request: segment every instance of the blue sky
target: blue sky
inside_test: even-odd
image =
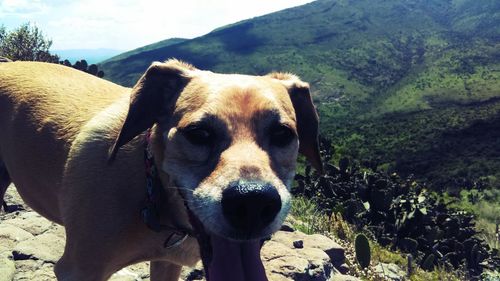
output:
[[[25,22],[32,22],[42,29],[45,35],[53,40],[52,49],[57,50],[67,49],[106,48],[128,50],[173,37],[193,38],[207,33],[220,26],[287,8],[311,2],[312,0],[180,0],[173,1],[169,0],[75,0],[0,0],[0,25],[4,25],[8,29],[14,28]]]

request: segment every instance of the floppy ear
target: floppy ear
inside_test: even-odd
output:
[[[313,103],[310,92],[308,83],[302,81],[295,75],[283,73],[272,73],[267,76],[277,79],[284,84],[287,89],[296,114],[296,118],[299,141],[299,152],[304,155],[311,164],[318,172],[323,173],[323,168],[322,161],[320,156],[318,136],[319,128],[319,118]]]
[[[176,60],[170,60],[164,63],[155,62],[151,65],[133,88],[131,93],[129,109],[127,115],[120,132],[114,144],[110,149],[109,162],[113,161],[120,147],[127,143],[135,137],[159,121],[160,118],[168,118],[173,112],[175,103],[180,93],[190,79],[190,71],[196,69],[190,65]]]

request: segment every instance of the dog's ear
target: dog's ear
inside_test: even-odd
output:
[[[108,160],[113,161],[120,147],[127,143],[142,132],[149,128],[161,119],[163,121],[171,115],[174,109],[175,103],[180,93],[190,80],[193,71],[196,70],[193,66],[176,60],[170,60],[163,63],[155,62],[151,65],[133,88],[131,93],[129,109],[127,115],[120,132],[113,146],[111,147]]]
[[[309,84],[300,80],[297,76],[286,73],[272,73],[267,76],[279,80],[287,89],[296,114],[297,127],[299,138],[299,152],[304,155],[307,159],[318,172],[323,173],[323,168],[322,161],[320,156],[318,136],[319,128],[319,118],[313,103],[309,88]]]

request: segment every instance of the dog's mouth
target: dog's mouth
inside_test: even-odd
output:
[[[209,234],[205,229],[202,223],[196,216],[190,212],[191,222],[195,229],[200,248],[200,252],[204,268],[207,281],[267,281],[264,267],[260,256],[260,252],[262,244],[261,240],[238,241],[216,235],[217,234]]]
[[[268,281],[260,255],[262,243],[262,238],[271,234],[281,218],[279,214],[287,211],[287,200],[283,204],[282,197],[274,185],[266,181],[248,180],[241,179],[229,183],[222,191],[218,199],[207,199],[206,195],[195,194],[186,204],[191,224],[194,229],[200,248],[200,254],[208,281]],[[208,209],[200,211],[200,207]],[[201,203],[197,201],[210,202],[208,203]]]

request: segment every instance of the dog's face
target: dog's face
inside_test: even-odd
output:
[[[134,89],[128,115],[116,144],[115,149],[155,123],[162,129],[164,150],[161,169],[169,175],[185,199],[190,210],[202,224],[208,234],[228,240],[250,241],[268,236],[280,227],[290,207],[290,189],[295,171],[296,159],[300,150],[317,169],[321,168],[317,139],[318,129],[318,119],[310,97],[308,85],[292,75],[275,73],[265,76],[250,76],[230,74],[219,74],[198,70],[191,66],[177,61],[169,61],[163,64],[154,64],[141,79]]]
[[[187,84],[177,100],[170,124],[164,136],[165,150],[162,169],[169,174],[180,187],[192,211],[203,223],[207,230],[220,236],[236,239],[253,239],[262,237],[270,234],[278,229],[287,213],[290,203],[289,189],[295,172],[295,166],[299,145],[295,113],[287,89],[280,82],[268,77],[257,77],[237,75],[224,75],[207,72],[201,72]]]

